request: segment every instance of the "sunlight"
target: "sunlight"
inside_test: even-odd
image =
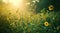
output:
[[[17,15],[20,14],[20,16],[30,15],[31,12],[27,11],[28,10],[26,5],[25,7],[25,0],[3,0],[4,5],[5,9],[10,10],[9,12],[12,14],[15,14],[15,16],[17,12]],[[31,3],[26,3],[29,4]],[[6,6],[5,7],[5,5],[6,5]]]
[[[23,5],[22,4],[22,0],[10,0],[9,2],[15,6]]]
[[[9,0],[2,0],[2,2],[7,3],[8,3]]]
[[[10,3],[14,6],[21,6],[23,1],[21,0],[3,0],[4,3]]]

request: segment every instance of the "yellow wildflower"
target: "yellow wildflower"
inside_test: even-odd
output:
[[[49,23],[48,22],[44,22],[45,27],[46,26],[49,26]]]
[[[48,7],[50,11],[54,9],[54,7],[55,6],[51,5]]]

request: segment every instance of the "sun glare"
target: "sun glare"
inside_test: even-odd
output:
[[[3,0],[4,3],[10,3],[14,6],[21,6],[22,4],[22,0]]]
[[[2,2],[7,3],[8,3],[8,0],[2,0]]]
[[[25,4],[25,0],[3,0],[4,5],[6,5],[9,6],[5,8],[8,10],[11,10],[11,13],[15,12],[14,13],[16,12],[20,14],[22,17],[22,15],[29,14],[27,10],[28,10],[26,5]],[[8,4],[9,5],[7,5],[7,4]]]

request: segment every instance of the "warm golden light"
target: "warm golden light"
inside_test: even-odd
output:
[[[9,0],[2,0],[2,2],[7,3],[8,3]]]
[[[22,4],[22,0],[3,0],[4,3],[10,3],[14,6],[21,6]]]
[[[11,14],[17,15],[16,14],[20,16],[24,16],[25,18],[26,15],[30,15],[31,12],[27,11],[28,10],[26,5],[25,0],[3,0],[4,6],[5,8],[3,9],[6,10],[4,9],[8,10],[10,13]],[[28,6],[30,3],[27,3]],[[5,5],[6,5],[7,6],[5,6]]]
[[[13,4],[15,6],[23,5],[22,4],[22,0],[10,0],[9,2]]]

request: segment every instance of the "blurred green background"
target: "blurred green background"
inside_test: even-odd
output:
[[[0,0],[0,33],[60,33],[60,3],[59,5],[60,1],[60,0],[22,0],[25,2],[23,6],[18,8],[16,8],[9,3],[4,3],[3,0]],[[26,4],[26,5],[25,6],[25,4]],[[22,10],[21,11],[21,9],[22,9]]]

